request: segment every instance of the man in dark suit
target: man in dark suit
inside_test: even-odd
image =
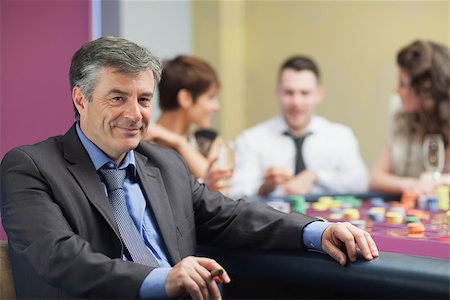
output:
[[[368,261],[379,254],[369,234],[349,224],[332,224],[299,214],[283,214],[262,204],[231,200],[219,193],[210,191],[191,176],[184,162],[174,151],[150,144],[140,143],[149,125],[154,87],[160,76],[160,63],[148,50],[122,38],[106,37],[85,44],[73,56],[70,71],[72,97],[77,120],[64,136],[53,137],[35,145],[16,148],[5,155],[1,165],[2,200],[1,209],[4,227],[8,235],[17,296],[23,298],[65,299],[78,297],[87,298],[174,298],[189,295],[195,299],[220,299],[217,283],[231,281],[226,272],[212,279],[210,271],[223,268],[213,259],[192,256],[197,244],[266,249],[299,249],[311,248],[328,253],[343,265],[347,260],[340,248],[344,243],[351,261],[356,260],[356,244]],[[110,173],[116,178],[123,174],[120,187],[112,187]],[[125,226],[124,220],[131,220],[132,228]],[[146,251],[141,259],[142,250],[141,243]],[[138,240],[131,241],[137,232]]]

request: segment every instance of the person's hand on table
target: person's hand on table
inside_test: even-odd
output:
[[[284,184],[284,191],[286,195],[292,195],[294,194],[299,195],[309,194],[316,180],[317,176],[313,173],[310,171],[306,170],[302,172],[301,172],[292,178]]]
[[[277,186],[283,184],[292,178],[293,175],[287,170],[277,167],[272,167],[268,169],[267,170],[264,176],[264,181],[260,188],[259,189],[258,194],[261,196],[266,196],[273,192]]]
[[[214,260],[209,258],[189,256],[185,258],[175,265],[169,273],[165,285],[166,294],[170,298],[178,298],[189,295],[195,300],[221,299],[221,295],[218,287],[218,283],[229,283],[230,279],[224,268]],[[222,274],[211,278],[211,271],[215,270],[220,269],[224,270]]]
[[[357,260],[357,247],[359,248],[362,255],[366,260],[371,260],[375,257],[379,256],[378,250],[375,243],[369,233],[356,227],[346,221],[345,223],[334,223],[327,227],[323,233],[321,242],[323,250],[343,266],[346,264],[346,256],[342,249],[346,249],[349,258],[352,263]]]
[[[443,185],[450,186],[450,173],[442,173],[437,183],[437,185]]]

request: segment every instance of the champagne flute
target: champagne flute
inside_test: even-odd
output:
[[[220,169],[233,169],[234,165],[234,143],[230,142],[223,141],[220,145],[218,152],[218,158],[217,167]]]
[[[439,179],[444,166],[445,154],[444,144],[442,136],[438,134],[430,134],[425,136],[423,144],[423,156],[424,166],[427,172],[431,172],[433,180],[437,181]]]

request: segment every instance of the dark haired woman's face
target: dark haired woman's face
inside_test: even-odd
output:
[[[399,72],[399,81],[397,89],[397,93],[398,93],[402,101],[402,110],[405,112],[415,112],[419,110],[420,103],[419,102],[419,98],[417,94],[410,84],[410,76],[404,70],[400,69]]]

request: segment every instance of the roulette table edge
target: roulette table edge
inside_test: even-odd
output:
[[[225,298],[272,299],[289,299],[308,298],[321,299],[325,298],[368,299],[450,299],[450,261],[441,259],[385,252],[381,252],[379,257],[371,261],[365,261],[362,257],[358,257],[357,261],[342,267],[330,257],[321,253],[311,252],[268,251],[228,249],[209,247],[199,247],[197,254],[214,258],[225,268],[231,277],[234,288],[224,287]]]

